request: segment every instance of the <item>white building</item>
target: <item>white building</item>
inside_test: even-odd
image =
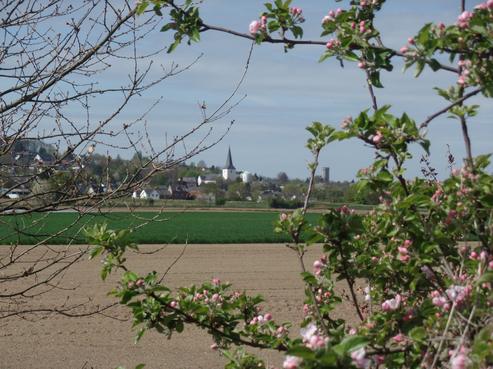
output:
[[[228,148],[228,152],[226,164],[222,170],[222,175],[225,181],[234,181],[238,178],[238,174],[235,167],[234,166],[232,160],[231,152],[230,148]]]
[[[243,183],[248,183],[252,182],[253,177],[251,173],[247,171],[243,171],[242,173],[241,171],[240,177]]]

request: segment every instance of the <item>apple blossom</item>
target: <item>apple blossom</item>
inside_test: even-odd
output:
[[[353,363],[357,368],[362,369],[366,369],[370,367],[371,361],[370,359],[366,358],[366,352],[364,348],[363,347],[357,350],[356,350],[351,353],[351,358]]]
[[[257,20],[255,20],[251,22],[249,26],[249,32],[252,34],[257,34],[259,30],[261,27],[261,22]]]
[[[287,355],[283,363],[283,369],[297,369],[302,362],[302,359],[294,356]]]
[[[398,310],[401,304],[402,298],[400,294],[397,294],[394,298],[384,301],[381,306],[383,311],[389,312],[387,311],[393,311]]]

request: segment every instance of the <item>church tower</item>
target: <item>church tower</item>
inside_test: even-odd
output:
[[[222,174],[223,178],[227,181],[232,181],[236,180],[237,176],[237,172],[236,169],[233,164],[232,160],[231,151],[228,147],[228,151],[226,163],[223,169],[222,170]]]

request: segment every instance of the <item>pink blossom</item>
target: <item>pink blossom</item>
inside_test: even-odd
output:
[[[255,20],[251,22],[249,26],[249,30],[251,34],[257,34],[258,32],[261,27],[261,22],[257,20]]]
[[[287,333],[287,331],[285,327],[281,326],[276,329],[276,337],[279,338],[280,338],[286,335]]]
[[[304,342],[306,342],[310,340],[310,338],[316,334],[318,329],[316,325],[313,323],[311,323],[307,325],[307,326],[300,329],[300,334],[302,337]]]
[[[374,135],[372,139],[373,143],[377,144],[376,145],[380,144],[383,138],[383,135],[378,131],[377,131],[376,135]]]
[[[472,13],[468,11],[464,11],[461,15],[460,14],[457,21],[457,25],[461,28],[467,28],[469,27],[469,23],[473,15]]]
[[[413,37],[409,37],[408,39],[408,43],[411,45],[414,45],[415,43],[415,39]]]
[[[171,301],[169,305],[171,306],[169,307],[176,309],[178,306],[178,302],[173,300],[174,301]]]
[[[385,356],[383,355],[375,355],[374,357],[376,362],[378,365],[382,365],[383,364],[385,360]]]
[[[327,15],[325,16],[324,16],[322,20],[322,24],[325,24],[330,22],[334,20],[333,18],[328,15]]]
[[[353,351],[351,354],[352,361],[355,366],[360,369],[366,369],[370,367],[371,361],[367,358],[366,357],[366,352],[364,348],[360,348],[360,349]]]
[[[305,315],[309,314],[310,310],[310,306],[308,304],[304,304],[303,307],[303,312]]]
[[[312,335],[306,344],[306,348],[307,347],[314,350],[317,349],[319,349],[325,347],[328,342],[328,338],[320,335]]]
[[[398,309],[399,309],[402,299],[399,293],[395,296],[395,298],[389,299],[383,302],[381,306],[383,311],[387,311],[386,312],[390,311],[394,311]]]
[[[404,54],[406,54],[409,50],[410,49],[406,46],[404,46],[400,48],[400,52]]]
[[[470,364],[470,360],[464,353],[460,352],[455,356],[452,357],[450,361],[450,365],[451,369],[466,369],[466,367]]]
[[[476,6],[475,7],[474,9],[481,10],[487,10],[488,8],[487,3],[482,3]]]
[[[135,282],[135,286],[138,287],[143,287],[145,283],[143,279],[139,279]]]
[[[294,356],[287,355],[283,363],[283,369],[297,369],[301,363],[302,361],[302,359]]]
[[[487,7],[491,10],[493,10],[493,0],[488,0],[486,4],[487,4]]]
[[[271,313],[268,313],[264,314],[264,319],[265,321],[269,321],[272,320],[272,315]]]
[[[330,18],[331,16],[333,19],[336,15],[336,14],[334,10],[330,10],[328,14]]]
[[[218,345],[215,343],[214,343],[210,345],[210,349],[216,351],[218,349]]]
[[[217,286],[221,284],[221,280],[218,278],[213,278],[212,280],[212,284]]]
[[[478,256],[477,252],[473,251],[470,254],[469,258],[472,260],[478,260]]]
[[[450,300],[458,305],[462,304],[470,295],[472,291],[472,290],[471,286],[460,286],[454,285],[450,287],[445,291],[447,295]]]
[[[341,8],[337,8],[336,11],[336,16],[340,16],[338,15],[342,14],[343,10]]]
[[[291,14],[295,15],[293,16],[298,16],[302,14],[302,9],[298,7],[292,7],[290,10]]]
[[[401,343],[405,341],[406,340],[406,336],[401,333],[398,334],[391,338],[397,343]]]
[[[347,129],[352,123],[352,118],[353,117],[349,116],[345,118],[344,119],[341,123],[340,126],[342,129]]]
[[[216,293],[212,295],[211,300],[214,303],[221,303],[223,300],[222,296]]]
[[[493,260],[491,260],[490,262],[489,260],[488,267],[488,268],[493,270]]]
[[[287,220],[288,219],[288,215],[285,213],[281,213],[280,217],[280,221],[282,221],[282,222]]]
[[[328,41],[326,45],[326,48],[329,49],[329,50],[334,48],[335,44],[335,40],[333,39],[332,39]]]

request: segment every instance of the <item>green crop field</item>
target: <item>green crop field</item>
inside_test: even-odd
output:
[[[280,212],[187,212],[173,212],[162,214],[150,212],[134,213],[124,212],[100,214],[87,214],[81,217],[76,213],[57,213],[28,215],[24,214],[4,216],[0,217],[0,244],[33,244],[50,235],[57,235],[49,240],[49,244],[67,244],[71,238],[76,243],[86,243],[84,234],[81,228],[90,226],[96,223],[107,223],[110,229],[132,229],[155,217],[156,219],[134,230],[131,235],[132,241],[143,244],[160,243],[271,243],[288,241],[286,237],[273,233],[273,224],[278,218]],[[317,221],[319,214],[308,214],[308,219],[311,223]],[[57,233],[67,227],[67,230],[58,235]]]

